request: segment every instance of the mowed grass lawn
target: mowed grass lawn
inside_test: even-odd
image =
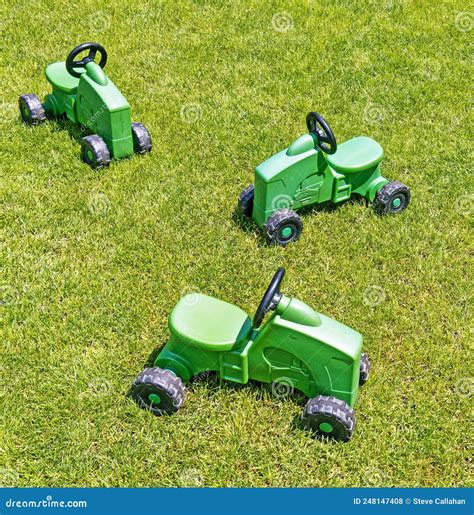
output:
[[[0,482],[7,486],[450,486],[471,484],[472,404],[473,382],[470,298],[473,197],[471,127],[472,16],[462,1],[247,1],[81,2],[80,6],[47,0],[2,3],[1,130],[1,395]],[[288,269],[283,291],[361,332],[374,369],[356,404],[357,426],[353,439],[345,445],[316,441],[294,424],[305,400],[300,397],[275,398],[269,385],[235,385],[210,379],[191,386],[184,408],[174,417],[154,418],[126,397],[129,385],[168,336],[167,316],[184,292],[198,290],[236,304],[252,314],[277,266]],[[305,132],[305,115],[312,109],[325,115],[340,142],[360,134],[373,136],[384,148],[383,175],[407,184],[413,193],[410,207],[399,216],[380,218],[365,202],[352,201],[333,209],[316,209],[305,212],[302,240],[285,248],[267,246],[260,234],[233,214],[240,191],[252,181],[255,166]],[[51,90],[44,76],[45,65],[65,58],[74,45],[91,40],[102,43],[110,54],[106,72],[130,101],[133,120],[143,122],[153,135],[153,153],[114,163],[99,173],[80,162],[77,132],[54,120],[31,129],[18,120],[17,97],[26,93],[46,94]]]

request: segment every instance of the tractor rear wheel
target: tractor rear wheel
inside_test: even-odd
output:
[[[92,135],[82,138],[81,143],[81,157],[84,162],[95,168],[101,168],[109,165],[111,160],[110,153],[104,140],[99,135]]]
[[[244,189],[239,196],[238,201],[238,208],[241,213],[247,217],[251,217],[252,215],[254,199],[254,186],[255,185],[251,184]]]
[[[137,122],[132,122],[131,126],[134,148],[134,152],[139,154],[143,154],[152,150],[152,142],[151,137],[146,127],[142,124]]]
[[[363,353],[361,355],[360,364],[360,368],[359,385],[362,386],[368,381],[370,373],[371,364],[367,354]]]
[[[326,437],[341,441],[348,441],[351,437],[353,433],[356,421],[354,410],[344,401],[331,396],[318,396],[309,400],[304,409],[302,416],[302,423],[305,428],[314,432],[317,437]]]
[[[169,415],[174,413],[183,405],[185,397],[185,389],[182,380],[171,371],[162,369],[158,367],[147,368],[141,372],[132,385],[130,394],[132,398],[140,407],[149,411],[158,416],[163,415]]]
[[[46,120],[46,114],[43,106],[41,102],[37,96],[33,94],[27,94],[19,97],[19,104],[20,114],[23,121],[28,124],[33,125],[37,125],[42,122]]]
[[[273,214],[267,221],[265,225],[267,240],[271,243],[277,243],[283,247],[299,238],[303,229],[303,223],[300,217],[293,211],[289,209],[280,209]]]
[[[409,188],[399,181],[393,181],[384,185],[377,193],[375,201],[375,207],[378,212],[382,214],[392,214],[399,213],[407,207],[410,201],[411,194]]]

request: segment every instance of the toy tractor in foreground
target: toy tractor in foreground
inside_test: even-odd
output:
[[[92,42],[82,44],[72,50],[65,61],[51,64],[46,68],[45,74],[52,87],[52,93],[46,96],[43,104],[36,95],[30,94],[20,96],[19,101],[20,114],[25,123],[36,125],[46,120],[46,116],[55,117],[65,116],[72,122],[78,124],[90,134],[81,139],[81,158],[95,169],[110,165],[111,158],[118,159],[130,156],[135,152],[141,154],[151,151],[152,143],[148,130],[141,123],[131,123],[130,107],[127,101],[118,89],[103,71],[107,61],[107,53],[101,45]],[[88,50],[88,56],[76,61],[76,57]],[[101,57],[99,63],[94,62],[98,51]]]
[[[328,124],[320,114],[310,111],[306,120],[309,133],[298,138],[287,148],[272,156],[257,167],[255,171],[255,183],[244,189],[238,199],[238,208],[245,216],[250,217],[263,229],[269,241],[284,246],[300,237],[304,224],[296,211],[303,207],[330,201],[336,204],[350,199],[352,195],[359,195],[376,204],[377,210],[383,214],[398,213],[406,208],[410,200],[410,192],[408,187],[397,181],[390,182],[381,175],[380,164],[384,156],[382,147],[370,137],[360,136],[349,140],[338,146],[334,135]]]
[[[302,415],[302,425],[319,435],[346,441],[352,436],[355,423],[354,405],[356,401],[359,386],[367,382],[371,363],[362,351],[362,335],[348,327],[316,312],[300,300],[282,295],[279,288],[286,270],[279,268],[267,289],[252,321],[246,313],[234,305],[202,294],[193,294],[183,297],[174,308],[169,319],[170,338],[155,360],[154,367],[145,369],[133,383],[130,394],[139,405],[156,415],[173,414],[183,405],[185,394],[184,382],[205,371],[216,371],[222,379],[244,384],[251,380],[274,384],[301,391],[309,398]],[[262,325],[266,314],[272,310],[272,316]]]

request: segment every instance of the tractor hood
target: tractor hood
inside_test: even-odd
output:
[[[276,309],[275,323],[288,328],[301,334],[305,334],[336,349],[355,360],[359,359],[362,347],[362,335],[351,328],[331,318],[316,312],[306,304],[298,299],[282,296],[282,297]]]
[[[256,167],[254,183],[255,187],[252,217],[261,228],[275,210],[284,207],[294,209],[294,202],[299,202],[298,208],[303,204],[302,200],[296,196],[299,189],[307,188],[308,196],[310,196],[315,192],[310,189],[311,183],[303,184],[307,179],[318,172],[327,169],[327,162],[323,152],[316,147],[313,138],[309,133],[301,136],[288,147],[277,153]]]
[[[290,146],[275,154],[256,167],[256,179],[268,183],[273,181],[282,179],[286,180],[285,172],[292,173],[295,167],[299,167],[300,162],[303,169],[302,175],[306,174],[311,170],[316,170],[324,163],[325,159],[323,154],[315,145],[313,137],[309,134],[305,134],[293,142]]]

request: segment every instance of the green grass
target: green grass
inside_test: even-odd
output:
[[[0,483],[24,486],[445,486],[469,485],[473,379],[470,295],[472,235],[469,231],[473,207],[470,77],[472,62],[472,18],[462,1],[365,1],[209,2],[82,2],[80,7],[53,0],[4,3],[1,72],[1,279],[2,307]],[[288,268],[283,290],[362,333],[374,370],[356,405],[358,425],[350,444],[331,444],[315,441],[295,427],[294,419],[302,412],[302,398],[275,398],[268,385],[235,386],[210,379],[191,388],[184,408],[175,417],[158,419],[137,408],[126,396],[130,383],[168,336],[167,315],[183,293],[192,288],[225,299],[253,313],[273,272],[279,264]],[[366,133],[385,147],[384,176],[405,182],[412,190],[412,203],[401,216],[381,218],[362,202],[350,202],[336,209],[305,212],[303,239],[285,249],[266,246],[259,234],[234,220],[235,202],[242,188],[253,180],[253,167],[303,133],[307,111],[315,109],[327,117],[339,141]],[[79,161],[79,143],[55,120],[35,128],[24,127],[17,118],[16,98],[22,93],[48,94],[44,66],[65,57],[73,46],[89,39],[101,42],[110,53],[106,71],[130,101],[134,120],[144,122],[154,138],[154,153],[115,163],[99,174]],[[382,302],[371,308],[364,300],[372,287],[383,290]]]

